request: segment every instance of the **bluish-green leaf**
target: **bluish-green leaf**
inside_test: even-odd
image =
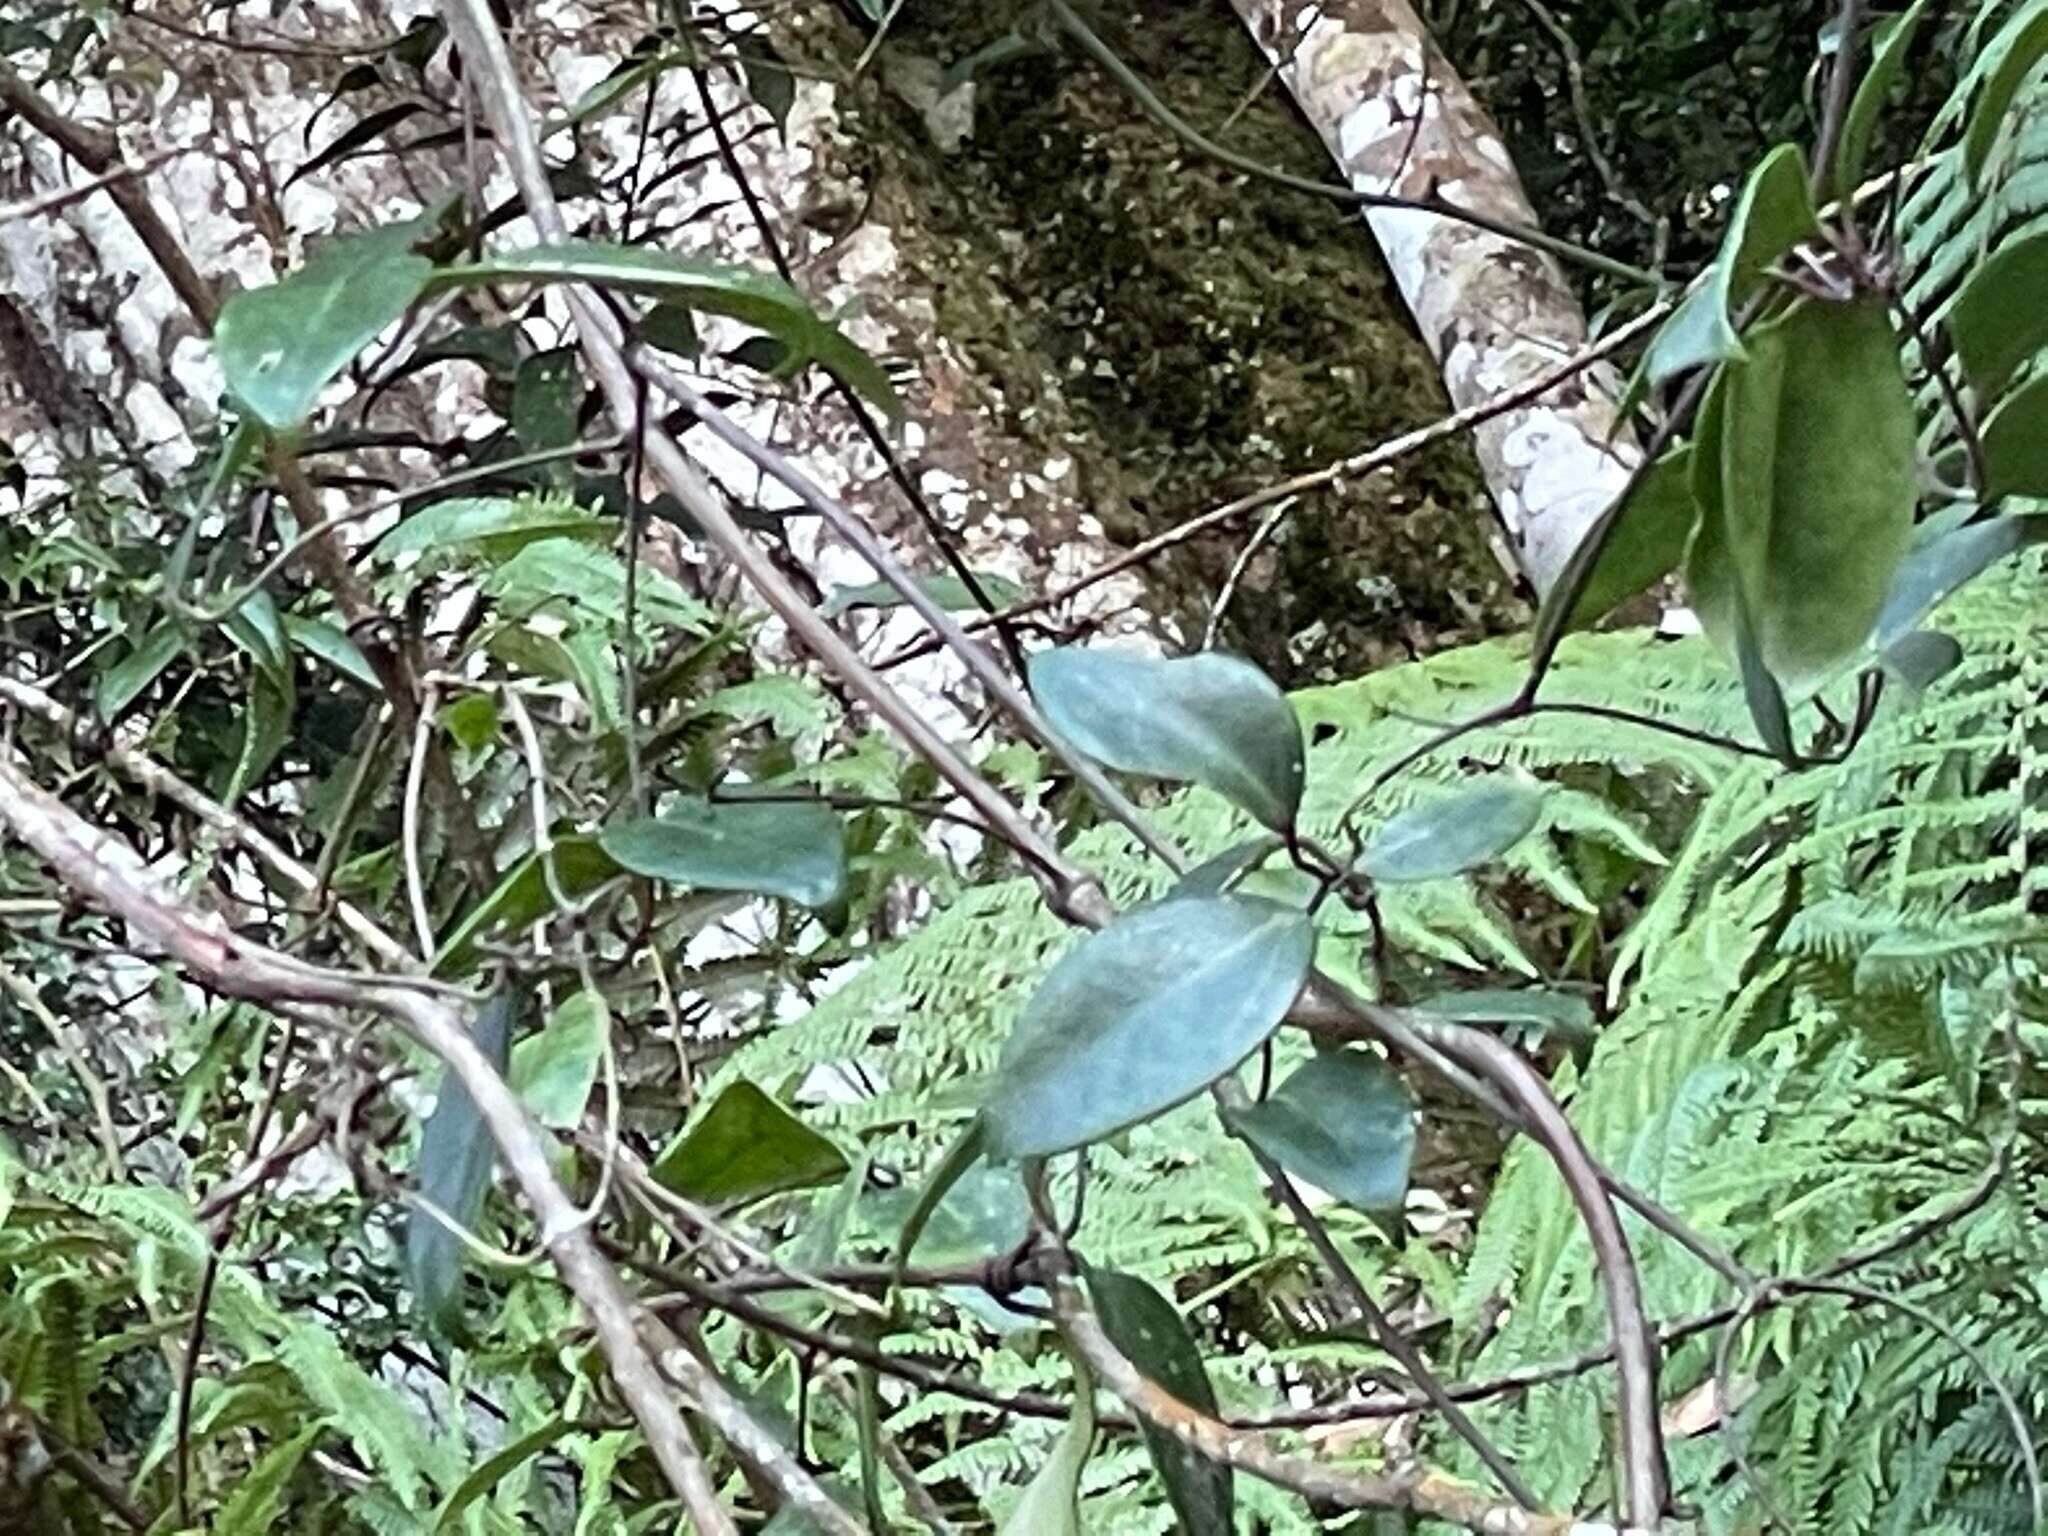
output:
[[[571,502],[548,496],[490,496],[437,501],[408,514],[373,545],[372,558],[389,561],[406,554],[426,555],[477,548],[494,560],[505,560],[533,541],[560,536],[607,538],[617,526],[616,520],[599,516]]]
[[[1149,1379],[1189,1406],[1212,1416],[1219,1410],[1213,1388],[1189,1327],[1175,1306],[1148,1283],[1134,1276],[1089,1266],[1085,1275],[1089,1294],[1107,1338]],[[1234,1476],[1231,1468],[1207,1458],[1146,1419],[1140,1423],[1150,1456],[1165,1486],[1183,1536],[1231,1536],[1234,1529]]]
[[[2048,539],[2048,517],[2037,513],[1996,516],[1952,528],[1909,554],[1899,567],[1875,628],[1874,644],[1882,650],[1912,630],[1944,599],[1999,560],[2032,543]]]
[[[900,1276],[951,1191],[984,1156],[987,1145],[987,1126],[984,1119],[977,1115],[952,1141],[938,1164],[924,1182],[902,1223],[895,1247],[895,1267]]]
[[[1913,692],[1922,691],[1961,664],[1965,654],[1961,644],[1952,636],[1937,631],[1917,630],[1902,636],[1884,649],[1879,659],[1886,674]]]
[[[1261,836],[1238,844],[1196,866],[1181,877],[1169,891],[1165,899],[1173,900],[1194,897],[1216,897],[1222,895],[1283,845],[1282,840],[1272,836]]]
[[[283,627],[293,646],[316,658],[344,676],[374,691],[381,691],[381,682],[361,650],[345,632],[326,621],[287,613],[283,617]]]
[[[1126,651],[1073,648],[1042,652],[1029,659],[1030,688],[1053,727],[1083,752],[1117,770],[1158,778],[1203,784],[1221,793],[1275,831],[1290,829],[1300,803],[1305,778],[1303,735],[1291,706],[1274,683],[1248,661],[1214,653],[1169,660]]]
[[[427,231],[429,220],[416,219],[334,239],[319,245],[301,267],[276,284],[234,295],[224,306],[213,338],[227,388],[247,411],[275,432],[295,432],[311,414],[322,391],[371,340],[400,318],[422,293],[434,268],[411,248]]]
[[[1267,1100],[1230,1114],[1230,1126],[1289,1173],[1362,1210],[1399,1208],[1406,1197],[1415,1136],[1414,1104],[1393,1067],[1377,1056],[1349,1050],[1317,1054],[1298,1069]]]
[[[573,282],[637,293],[738,319],[784,342],[800,363],[814,361],[891,414],[900,414],[900,402],[881,367],[833,326],[819,318],[800,294],[779,279],[741,268],[677,256],[654,248],[585,241],[568,241],[488,256],[479,262],[441,269],[432,278],[436,288],[517,282]]]
[[[471,1229],[479,1214],[495,1160],[495,1148],[470,1094],[451,1071],[444,1071],[436,1103],[423,1131],[413,1180],[418,1193],[456,1223]],[[430,1325],[445,1336],[459,1335],[461,1328],[460,1296],[464,1251],[463,1241],[440,1220],[417,1208],[408,1214],[404,1264],[419,1312]],[[517,1019],[525,1011],[527,994],[515,987],[497,991],[478,1012],[474,1042],[493,1067],[503,1072]]]
[[[627,871],[674,884],[781,897],[815,909],[827,907],[843,895],[846,871],[843,823],[829,808],[815,802],[686,799],[668,808],[658,817],[640,818],[606,830],[599,839],[605,852]]]
[[[1518,779],[1498,775],[1472,789],[1411,807],[1391,818],[1369,844],[1359,862],[1358,869],[1377,882],[1400,883],[1438,879],[1462,873],[1496,859],[1536,827],[1541,815],[1542,798],[1538,790]]]
[[[580,990],[555,1009],[541,1030],[513,1045],[507,1081],[540,1125],[565,1131],[579,1125],[601,1063],[610,1026],[610,1014],[601,994]]]
[[[1569,993],[1526,989],[1484,988],[1437,994],[1414,1005],[1416,1013],[1451,1022],[1482,1023],[1508,1026],[1541,1034],[1558,1033],[1575,1040],[1591,1039],[1596,1023],[1593,1007],[1585,998]]]
[[[1185,1100],[1240,1062],[1277,1028],[1309,974],[1316,938],[1307,914],[1237,896],[1165,902],[1133,911],[1084,939],[1060,959],[1026,1006],[1006,1044],[985,1109],[990,1155],[1005,1158],[1049,1155],[1084,1145],[1146,1120]]]
[[[731,1083],[662,1154],[650,1171],[657,1182],[687,1198],[708,1204],[749,1201],[776,1193],[831,1183],[845,1174],[849,1165],[837,1148],[744,1078]]]

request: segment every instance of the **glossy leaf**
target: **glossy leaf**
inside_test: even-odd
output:
[[[435,288],[527,281],[583,283],[683,303],[695,310],[725,315],[760,329],[787,345],[799,364],[816,361],[849,386],[893,414],[900,414],[900,402],[881,367],[830,324],[819,318],[800,294],[779,279],[741,268],[676,256],[654,248],[585,241],[567,241],[488,256],[478,262],[440,269],[432,278]]]
[[[2009,496],[2048,498],[2048,372],[2034,376],[2000,402],[1981,425],[1981,441],[1985,462],[1985,500],[1994,502]]]
[[[95,706],[102,722],[113,723],[129,705],[145,691],[183,650],[184,638],[179,626],[168,618],[154,626],[128,655],[100,675],[95,688]]]
[[[832,1183],[847,1173],[848,1163],[836,1147],[749,1081],[733,1081],[662,1154],[650,1171],[658,1184],[704,1205],[750,1201],[781,1192]]]
[[[511,1051],[508,1083],[542,1126],[560,1130],[572,1129],[580,1123],[600,1067],[610,1026],[610,1014],[602,995],[581,990],[557,1006],[541,1030],[518,1042]]]
[[[1910,541],[1918,490],[1915,418],[1894,335],[1881,302],[1835,304],[1806,301],[1751,334],[1748,359],[1728,366],[1712,409],[1702,413],[1695,479],[1703,520],[1687,565],[1700,621],[1725,648],[1740,655],[1741,623],[1747,619],[1760,665],[1786,694],[1802,698],[1861,650],[1879,615]]]
[[[468,1229],[476,1224],[495,1160],[495,1148],[471,1097],[452,1072],[444,1070],[435,1106],[424,1127],[414,1175],[415,1189],[449,1218]],[[464,1246],[457,1234],[425,1211],[416,1208],[408,1214],[405,1247],[405,1269],[419,1312],[444,1337],[460,1333],[460,1299]],[[516,1023],[527,1007],[523,991],[510,987],[494,994],[480,1009],[474,1032],[475,1044],[493,1067],[503,1072]]]
[[[990,1155],[1002,1158],[1044,1156],[1082,1146],[1157,1115],[1190,1097],[1241,1061],[1276,1029],[1309,974],[1316,934],[1307,915],[1271,903],[1234,896],[1162,903],[1133,911],[1081,941],[1056,964],[1024,1009],[1003,1052],[986,1116]]]
[[[1539,613],[1532,647],[1541,655],[1559,634],[1588,626],[1679,567],[1699,511],[1692,492],[1691,445],[1666,452],[1644,474],[1627,499],[1602,516],[1618,520],[1604,539],[1590,532],[1571,556]]]
[[[1986,46],[1982,58],[1982,75],[1964,134],[1963,153],[1971,185],[1983,188],[2000,136],[2023,84],[2048,53],[2048,7],[2027,7],[2017,12]]]
[[[844,892],[846,873],[844,830],[840,818],[820,803],[689,799],[668,808],[658,817],[642,818],[605,830],[599,842],[620,867],[642,876],[695,887],[781,897],[815,909],[831,906]]]
[[[1406,1198],[1415,1137],[1414,1104],[1397,1074],[1382,1058],[1354,1050],[1317,1054],[1297,1070],[1267,1100],[1230,1115],[1231,1127],[1291,1174],[1362,1210],[1398,1208]]]
[[[885,582],[835,589],[822,609],[829,619],[856,609],[892,609],[905,605],[906,599],[896,587]],[[979,609],[980,604],[961,578],[950,573],[919,580],[918,585],[926,596],[943,608],[956,611]],[[975,572],[976,580],[991,602],[999,608],[1013,604],[1026,596],[1026,590],[1016,582],[989,573]]]
[[[1950,529],[1912,553],[1900,565],[1875,628],[1874,643],[1882,650],[1907,634],[1953,592],[2003,558],[2028,545],[2048,539],[2048,517],[2037,513],[1997,516]]]
[[[1957,355],[1981,399],[1996,400],[2016,369],[2048,344],[2048,230],[2004,244],[1968,277],[1949,312],[1947,327]]]
[[[235,295],[224,306],[213,339],[227,388],[250,414],[274,432],[294,432],[306,422],[323,391],[367,344],[398,320],[421,295],[434,268],[411,248],[428,230],[431,221],[425,217],[333,239],[315,248],[303,266],[275,284]]]
[[[1094,1384],[1085,1367],[1076,1364],[1073,1415],[1045,1464],[1033,1478],[997,1532],[997,1536],[1085,1536],[1080,1518],[1079,1493],[1081,1477],[1092,1450],[1095,1434]]]
[[[1150,777],[1203,784],[1219,792],[1274,830],[1290,829],[1300,803],[1305,775],[1303,735],[1290,703],[1270,679],[1247,661],[1214,653],[1176,659],[1074,647],[1042,652],[1029,659],[1030,686],[1051,725],[1077,748],[1110,767]]]
[[[1473,789],[1411,807],[1390,819],[1368,846],[1357,867],[1375,881],[1387,883],[1417,882],[1457,875],[1498,858],[1538,825],[1543,799],[1536,789],[1517,779],[1496,775]]]
[[[479,940],[514,938],[554,911],[555,905],[540,855],[534,853],[519,861],[501,879],[493,891],[455,923],[440,944],[429,973],[444,980],[465,974],[477,964]],[[621,873],[620,866],[589,837],[573,836],[557,838],[552,851],[558,881],[570,899],[584,895]]]
[[[1090,1297],[1107,1338],[1149,1379],[1186,1404],[1212,1416],[1219,1410],[1213,1387],[1187,1323],[1168,1298],[1138,1277],[1089,1266],[1085,1276]],[[1160,1474],[1183,1536],[1231,1536],[1234,1529],[1234,1476],[1231,1468],[1205,1457],[1146,1419],[1140,1423],[1151,1459]]]
[[[1963,648],[1955,638],[1937,631],[1917,630],[1900,637],[1881,653],[1880,662],[1887,675],[1914,692],[1924,690],[1959,665],[1964,658]]]
[[[1861,182],[1879,120],[1899,79],[1928,0],[1915,0],[1906,12],[1883,25],[1875,35],[1870,62],[1856,89],[1843,121],[1827,193],[1836,198],[1852,196]]]

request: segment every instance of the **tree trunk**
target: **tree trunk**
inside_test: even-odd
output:
[[[1515,225],[1537,222],[1495,125],[1439,52],[1407,0],[1231,0],[1354,189],[1445,202]],[[1586,319],[1556,259],[1523,243],[1451,218],[1412,210],[1372,209],[1364,215],[1459,408],[1481,403],[1557,366],[1588,344]],[[1520,564],[1539,591],[1547,590],[1586,529],[1619,491],[1640,452],[1617,420],[1618,379],[1610,368],[1591,368],[1532,405],[1505,413],[1475,430],[1477,457]]]

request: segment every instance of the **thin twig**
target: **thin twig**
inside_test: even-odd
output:
[[[10,204],[0,204],[0,227],[19,220],[51,213],[109,187],[112,183],[136,176],[145,175],[178,155],[195,151],[195,146],[190,148],[175,147],[159,151],[134,164],[123,164],[80,183],[54,190],[33,198]]]

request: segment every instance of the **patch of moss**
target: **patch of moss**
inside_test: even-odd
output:
[[[937,304],[940,329],[993,385],[1020,437],[1075,456],[1093,507],[1113,536],[1131,542],[1256,488],[1367,448],[1446,412],[1440,381],[1366,230],[1350,210],[1217,166],[1150,119],[1117,83],[1072,49],[1034,51],[979,74],[975,134],[957,155],[942,156],[905,105],[872,81],[840,93],[877,209]],[[1294,510],[1271,551],[1248,569],[1232,606],[1227,637],[1288,685],[1340,677],[1521,623],[1527,611],[1487,544],[1492,515],[1468,448],[1457,442],[1416,454],[1388,473],[1312,494]],[[1099,14],[1097,29],[1180,115],[1263,162],[1327,180],[1328,158],[1277,82],[1265,82],[1267,67],[1227,8],[1152,4]],[[1007,30],[1001,9],[955,0],[924,0],[903,10],[890,44],[951,65]],[[1160,597],[1196,633],[1253,525],[1250,519],[1184,550],[1153,574]],[[802,45],[844,67],[863,42],[856,28],[835,22],[805,28]]]

